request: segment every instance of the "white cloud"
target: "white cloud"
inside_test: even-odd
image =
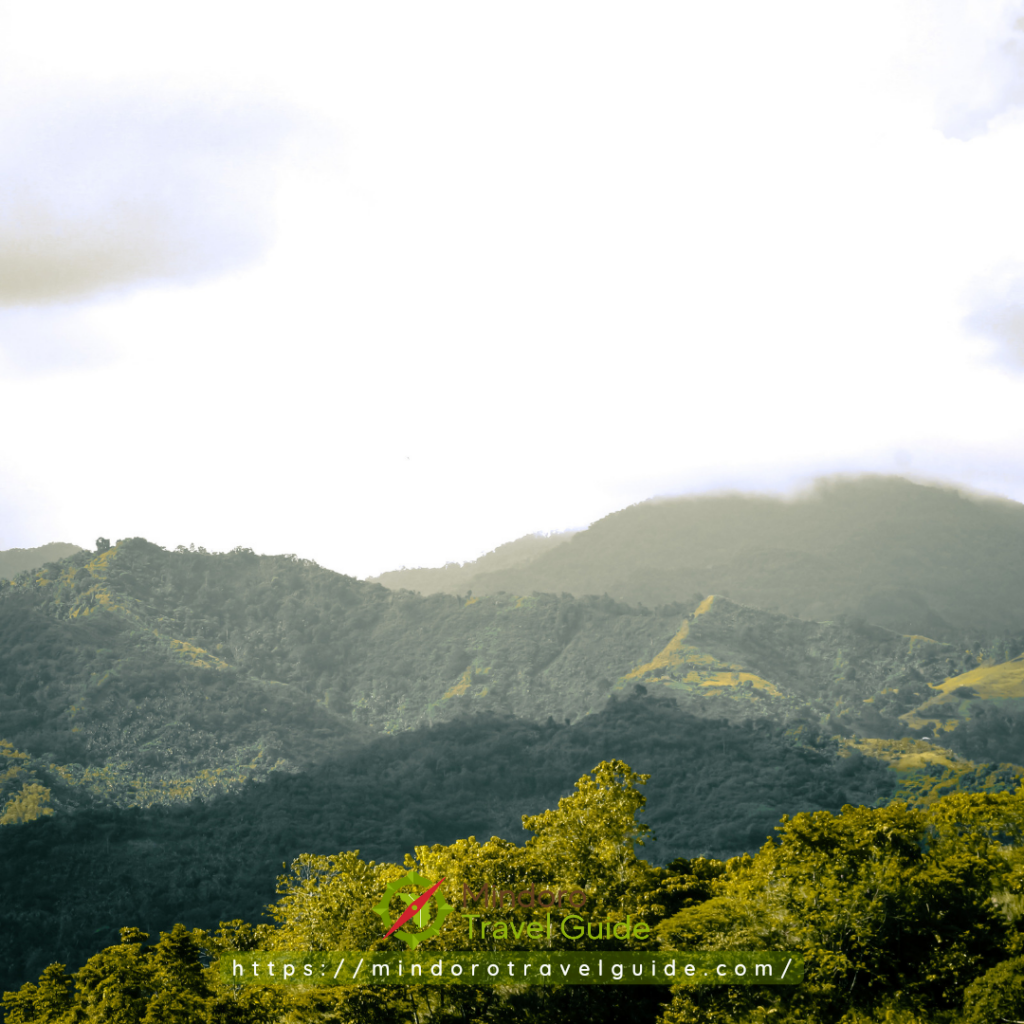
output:
[[[57,308],[46,306],[23,306],[0,309],[0,373],[13,378],[74,374],[85,369],[108,365],[117,358],[116,350],[102,331],[97,329],[91,321],[88,308],[70,303]]]
[[[932,96],[937,126],[947,137],[967,141],[986,134],[1002,117],[1024,109],[1024,4],[1019,0],[971,0],[970,4],[955,0],[928,0],[910,7],[915,16],[909,35],[908,65],[916,68]]]
[[[903,470],[964,480],[976,470],[1008,492],[1024,493],[1022,377],[994,364],[962,327],[964,284],[995,264],[1024,265],[1024,210],[1018,186],[1024,135],[1014,123],[1013,17],[1008,4],[865,0],[856,13],[817,2],[623,5],[525,2],[506,9],[466,2],[324,5],[156,4],[22,0],[0,7],[0,69],[21,110],[2,110],[0,254],[13,270],[0,319],[5,372],[0,397],[6,416],[35,426],[0,451],[0,465],[50,496],[51,520],[21,519],[34,533],[12,543],[143,534],[161,543],[299,551],[355,573],[470,557],[523,532],[576,526],[646,495],[727,487],[785,488],[816,473]],[[272,104],[224,99],[258,94],[313,114],[346,138],[345,164],[280,162],[293,117]],[[122,467],[100,479],[75,446],[83,432]],[[994,289],[973,310],[1000,309],[1017,294]],[[936,117],[951,133],[985,130],[968,145],[935,131]]]
[[[272,236],[274,177],[284,143],[295,124],[287,110],[251,102],[240,103],[90,88],[44,97],[21,96],[0,111],[0,306],[23,306],[78,300],[117,289],[157,282],[191,283],[238,267],[259,258]]]
[[[971,332],[985,338],[994,344],[996,359],[1018,370],[1024,366],[1024,266],[1011,264],[994,273],[987,279],[974,285],[969,294],[970,311],[965,319],[965,327]]]

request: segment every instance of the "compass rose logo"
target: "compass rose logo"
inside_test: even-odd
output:
[[[447,915],[454,909],[438,890],[446,879],[442,878],[436,883],[414,871],[409,872],[388,884],[381,899],[372,909],[378,914],[389,929],[384,938],[395,934],[413,950],[420,943],[438,934]],[[389,906],[396,895],[406,905],[405,910],[393,921]],[[419,931],[411,931],[403,927],[411,922]],[[431,920],[429,912],[432,904],[434,913]]]

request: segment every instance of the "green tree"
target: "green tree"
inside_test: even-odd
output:
[[[648,783],[650,776],[635,772],[621,760],[603,761],[576,783],[576,792],[559,800],[558,807],[533,816],[523,816],[523,828],[536,833],[526,844],[536,861],[557,864],[560,877],[582,886],[605,880],[626,885],[638,868],[634,845],[644,846],[646,839],[654,839],[650,827],[636,820],[636,815],[644,809],[647,800],[636,787]]]
[[[83,1011],[75,1007],[74,990],[74,977],[66,973],[64,964],[53,963],[44,970],[37,984],[27,983],[17,992],[4,992],[3,997],[4,1020],[6,1024],[72,1024],[83,1019]]]
[[[272,938],[277,948],[300,948],[316,950],[365,948],[381,935],[380,918],[372,913],[372,907],[381,897],[387,882],[404,874],[404,870],[396,865],[368,863],[360,859],[356,850],[329,856],[302,854],[291,863],[289,873],[279,876],[277,890],[280,897],[268,910],[280,927]]]
[[[91,958],[76,974],[76,1005],[84,1011],[84,1020],[108,1021],[112,1024],[139,1024],[146,1012],[148,1002],[155,989],[149,957],[149,952],[143,943],[149,936],[135,928],[121,928],[121,945],[109,947]]]
[[[796,950],[805,961],[805,982],[796,990],[770,994],[776,1008],[815,1020],[837,1020],[849,1011],[949,1015],[959,1009],[965,983],[985,972],[1004,955],[1008,924],[992,900],[1007,875],[1007,862],[994,840],[970,833],[971,804],[959,799],[926,813],[898,803],[880,809],[846,806],[838,816],[822,811],[783,819],[778,842],[768,842],[754,859],[730,874],[714,899],[679,912],[659,929],[667,944],[683,948]],[[695,997],[680,992],[664,1021],[752,1019],[754,993],[739,991],[700,995],[710,1016],[694,1016]],[[991,805],[979,800],[976,814],[996,832]]]
[[[964,1024],[989,1024],[1003,1020],[1017,1021],[1024,1017],[1024,957],[1017,957],[1005,961],[990,969],[981,977],[974,980],[966,989],[964,995]]]

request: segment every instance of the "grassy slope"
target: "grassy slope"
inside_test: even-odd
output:
[[[728,690],[735,700],[776,708],[780,714],[812,713],[847,717],[853,726],[875,702],[889,711],[920,702],[930,694],[929,680],[945,678],[935,652],[945,652],[949,645],[926,638],[893,633],[877,627],[854,626],[833,622],[808,622],[760,611],[713,595],[705,599],[661,652],[647,664],[639,666],[617,683],[620,689],[634,681],[665,689],[684,700],[706,695],[713,690]]]
[[[951,677],[932,688],[933,695],[902,717],[914,728],[924,725],[940,725],[948,729],[955,728],[959,722],[971,717],[982,703],[1018,712],[1024,711],[1024,654],[1000,663],[983,663],[974,668]]]
[[[953,751],[928,741],[905,738],[900,740],[859,739],[843,741],[847,750],[856,750],[889,766],[897,780],[893,798],[919,806],[928,806],[937,799],[952,792],[995,792],[1015,790],[1024,777],[1024,767],[1012,764],[979,763],[960,757]]]

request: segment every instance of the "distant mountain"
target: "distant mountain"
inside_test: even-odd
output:
[[[792,500],[735,495],[650,500],[605,517],[558,546],[517,565],[488,570],[481,561],[464,566],[448,592],[472,590],[474,595],[548,593],[606,594],[619,601],[650,606],[695,601],[695,595],[723,594],[742,604],[809,620],[833,620],[846,615],[902,633],[947,638],[961,632],[1016,630],[1024,627],[1024,505],[1003,499],[968,496],[950,488],[922,485],[894,477],[821,480],[810,492]],[[388,587],[417,589],[415,577],[407,569],[379,577]],[[436,587],[444,571],[434,570],[429,586]]]
[[[21,572],[41,567],[48,562],[53,562],[84,550],[78,546],[68,543],[55,542],[35,548],[16,548],[0,551],[0,579],[12,579]]]
[[[368,582],[379,583],[391,589],[406,589],[418,592],[425,596],[436,593],[460,594],[472,590],[472,580],[481,573],[490,573],[523,567],[570,540],[577,531],[565,531],[551,534],[532,534],[504,544],[475,560],[464,563],[448,563],[442,568],[404,568],[368,578]]]

